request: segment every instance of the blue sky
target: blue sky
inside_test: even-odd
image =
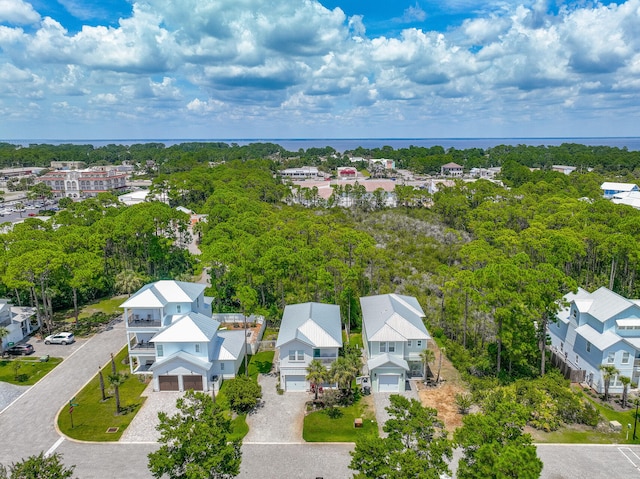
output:
[[[323,0],[144,0],[0,0],[0,140],[33,139],[306,138],[420,138],[640,136],[640,0],[611,2],[536,0],[517,2],[505,0]]]

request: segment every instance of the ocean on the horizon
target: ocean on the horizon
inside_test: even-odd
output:
[[[388,145],[394,149],[413,147],[426,147],[441,146],[446,150],[453,148],[459,150],[474,148],[484,149],[501,145],[559,146],[564,143],[572,143],[590,146],[607,146],[621,148],[626,148],[630,151],[640,151],[640,137],[586,137],[564,138],[556,137],[554,138],[359,138],[350,139],[330,138],[302,139],[162,139],[103,139],[71,140],[67,139],[57,140],[48,139],[28,140],[21,139],[13,140],[0,140],[0,142],[8,143],[27,147],[32,144],[47,144],[54,145],[69,144],[82,145],[89,144],[96,148],[112,144],[121,145],[127,145],[151,143],[162,143],[167,147],[182,143],[209,143],[220,142],[230,144],[246,145],[252,143],[273,143],[279,145],[288,151],[296,152],[301,149],[318,148],[329,146],[341,153],[348,150],[353,150],[361,146],[366,149],[381,148]]]

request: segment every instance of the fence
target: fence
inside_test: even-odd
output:
[[[556,367],[561,371],[565,378],[574,383],[581,383],[585,381],[586,377],[586,371],[578,368],[571,363],[567,358],[566,354],[553,349],[550,351],[551,355],[551,364]]]

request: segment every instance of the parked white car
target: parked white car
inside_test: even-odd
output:
[[[73,343],[75,341],[74,334],[69,332],[61,332],[56,334],[52,335],[46,337],[44,341],[45,344],[60,344],[64,345]]]

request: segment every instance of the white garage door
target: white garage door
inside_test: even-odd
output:
[[[305,391],[307,387],[305,376],[301,375],[289,375],[285,377],[285,391]]]
[[[399,392],[398,383],[399,379],[399,375],[379,375],[378,390],[380,392]]]

